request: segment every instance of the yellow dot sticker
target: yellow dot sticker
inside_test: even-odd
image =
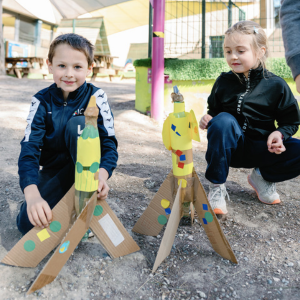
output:
[[[186,188],[187,184],[187,181],[184,179],[179,179],[178,182],[178,187],[180,184],[180,180],[182,183],[181,187],[183,188]]]
[[[162,199],[161,202],[161,206],[166,209],[167,208],[170,206],[170,201],[166,200],[167,199]]]
[[[42,242],[47,239],[51,237],[50,236],[46,228],[37,233],[37,235],[41,242]]]

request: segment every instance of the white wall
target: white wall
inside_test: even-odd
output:
[[[141,26],[136,28],[124,31],[108,36],[108,40],[110,51],[112,56],[116,56],[119,58],[115,58],[113,62],[114,65],[122,67],[125,66],[126,61],[130,46],[131,43],[148,43],[148,25],[144,25],[146,26]]]

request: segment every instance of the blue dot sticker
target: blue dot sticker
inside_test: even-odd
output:
[[[186,159],[186,155],[181,155],[180,157],[180,161],[185,161]]]
[[[182,136],[177,132],[176,133],[178,136]]]
[[[204,224],[207,225],[208,224],[206,219],[204,218],[202,218]]]
[[[172,124],[171,127],[171,128],[174,132],[176,130],[176,126]]]
[[[165,209],[166,216],[167,215],[171,214],[171,210],[172,209],[169,208]]]
[[[202,204],[203,208],[203,210],[208,210],[208,205],[206,204]]]
[[[61,254],[66,252],[67,251],[70,244],[70,241],[65,241],[67,242],[64,242],[61,246],[59,250],[59,254],[60,252]]]

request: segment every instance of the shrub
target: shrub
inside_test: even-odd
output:
[[[169,75],[170,79],[175,80],[204,80],[215,79],[219,76],[221,72],[228,72],[230,69],[227,64],[224,58],[215,58],[211,59],[189,59],[185,60],[175,59],[165,59],[165,71],[164,73]],[[283,78],[292,78],[292,75],[290,69],[286,63],[285,58],[270,58],[267,62],[267,67],[270,71],[279,76]],[[144,67],[151,68],[152,59],[140,59],[134,61],[134,67]]]

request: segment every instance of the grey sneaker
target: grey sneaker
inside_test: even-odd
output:
[[[254,168],[251,173],[248,177],[248,181],[249,183],[253,188],[255,190],[259,200],[264,203],[267,204],[275,204],[280,203],[280,199],[278,194],[276,191],[276,183],[266,181],[263,178]]]
[[[208,199],[213,210],[215,214],[224,215],[228,213],[226,206],[225,196],[226,197],[227,196],[229,201],[229,196],[226,189],[225,185],[223,184],[218,185],[211,183],[209,187],[209,190]]]

